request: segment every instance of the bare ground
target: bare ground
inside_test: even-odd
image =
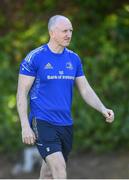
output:
[[[129,179],[129,152],[116,152],[118,153],[113,152],[113,153],[100,154],[90,153],[71,155],[67,166],[68,176],[69,179],[96,179]],[[32,173],[24,174],[22,173],[16,176],[11,175],[11,170],[14,165],[16,162],[13,160],[8,160],[6,156],[2,155],[0,157],[0,178],[3,179],[21,179],[19,178],[26,179],[31,179],[29,178],[35,179],[39,178],[39,172],[40,168],[39,166],[35,167]]]

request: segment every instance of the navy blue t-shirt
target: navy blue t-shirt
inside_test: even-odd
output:
[[[55,125],[59,125],[63,126],[68,125],[72,125],[73,121],[71,115],[71,109],[72,101],[73,89],[75,78],[84,75],[82,67],[81,61],[78,55],[72,51],[65,48],[61,54],[53,53],[49,48],[47,44],[42,46],[31,51],[21,63],[20,67],[20,71],[19,73],[24,75],[36,77],[29,93],[30,99],[30,115],[29,117],[30,123],[34,117],[35,118],[43,120]]]

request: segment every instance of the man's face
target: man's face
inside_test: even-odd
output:
[[[72,35],[72,32],[73,30],[71,22],[67,20],[62,20],[58,21],[51,33],[51,38],[54,40],[57,45],[64,47],[68,46],[70,43]]]

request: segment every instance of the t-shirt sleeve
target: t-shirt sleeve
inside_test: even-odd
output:
[[[37,66],[36,61],[37,63],[36,58],[36,57],[33,53],[33,56],[30,52],[21,63],[20,66],[19,74],[27,75],[30,76],[34,76],[35,77],[37,73]]]
[[[76,77],[83,76],[84,76],[83,68],[80,57],[78,55],[77,57],[77,66]]]

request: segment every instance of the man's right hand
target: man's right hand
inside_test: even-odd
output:
[[[33,145],[34,144],[36,139],[35,135],[33,131],[30,127],[24,127],[26,128],[22,128],[22,139],[23,143],[30,145],[32,144]]]

